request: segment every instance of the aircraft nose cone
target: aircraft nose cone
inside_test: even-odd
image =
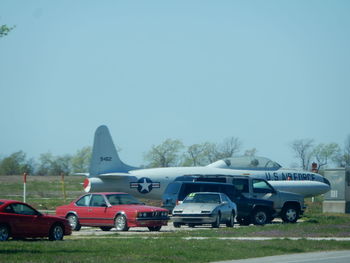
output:
[[[327,183],[329,184],[325,183],[319,182],[321,183],[318,183],[315,187],[315,191],[318,191],[317,195],[323,194],[331,190],[331,186],[329,182]]]
[[[83,183],[83,187],[85,192],[89,192],[91,189],[91,183],[89,179],[87,178],[86,177]]]

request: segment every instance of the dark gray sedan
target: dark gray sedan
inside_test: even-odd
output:
[[[184,200],[182,204],[177,205],[173,210],[173,215],[172,219],[173,221],[174,227],[179,227],[188,223],[189,227],[194,227],[195,225],[210,224],[215,228],[219,227],[221,223],[226,223],[226,226],[233,227],[236,215],[237,215],[237,208],[236,204],[229,199],[226,194],[214,192],[198,192],[189,194]]]

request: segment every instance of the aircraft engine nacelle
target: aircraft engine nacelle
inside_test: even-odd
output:
[[[86,192],[113,192],[118,191],[118,180],[102,180],[101,178],[95,177],[91,177],[93,178],[87,178],[85,179],[83,185],[85,193]]]

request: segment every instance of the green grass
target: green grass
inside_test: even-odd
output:
[[[134,238],[124,239],[105,239],[98,239],[68,240],[61,242],[37,241],[33,242],[25,241],[11,241],[2,243],[0,247],[0,252],[1,262],[114,262],[209,262],[213,261],[267,256],[290,253],[296,253],[317,251],[350,249],[350,242],[318,241],[311,241],[301,240],[297,241],[287,240],[255,241],[248,241],[206,240],[185,240],[177,238],[147,239],[138,239]]]
[[[66,201],[64,198],[63,190],[60,176],[28,176],[26,187],[27,195],[26,201],[37,209],[46,210],[55,210],[56,207],[60,205],[66,204],[84,193],[81,183],[85,180],[83,176],[65,176],[65,181]],[[22,176],[0,176],[0,199],[11,199],[23,201],[23,180]]]
[[[218,229],[199,229],[196,231],[191,230],[185,231],[180,231],[168,233],[164,233],[161,235],[168,237],[189,237],[193,236],[210,237],[256,237],[254,236],[263,237],[350,237],[350,215],[346,214],[310,214],[306,217],[302,219],[305,221],[294,224],[290,224],[276,223],[263,226],[236,227],[232,228],[222,227]]]

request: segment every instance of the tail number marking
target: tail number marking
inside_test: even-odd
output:
[[[112,161],[112,157],[100,157],[100,161],[103,162],[104,161],[108,161],[106,162]]]

